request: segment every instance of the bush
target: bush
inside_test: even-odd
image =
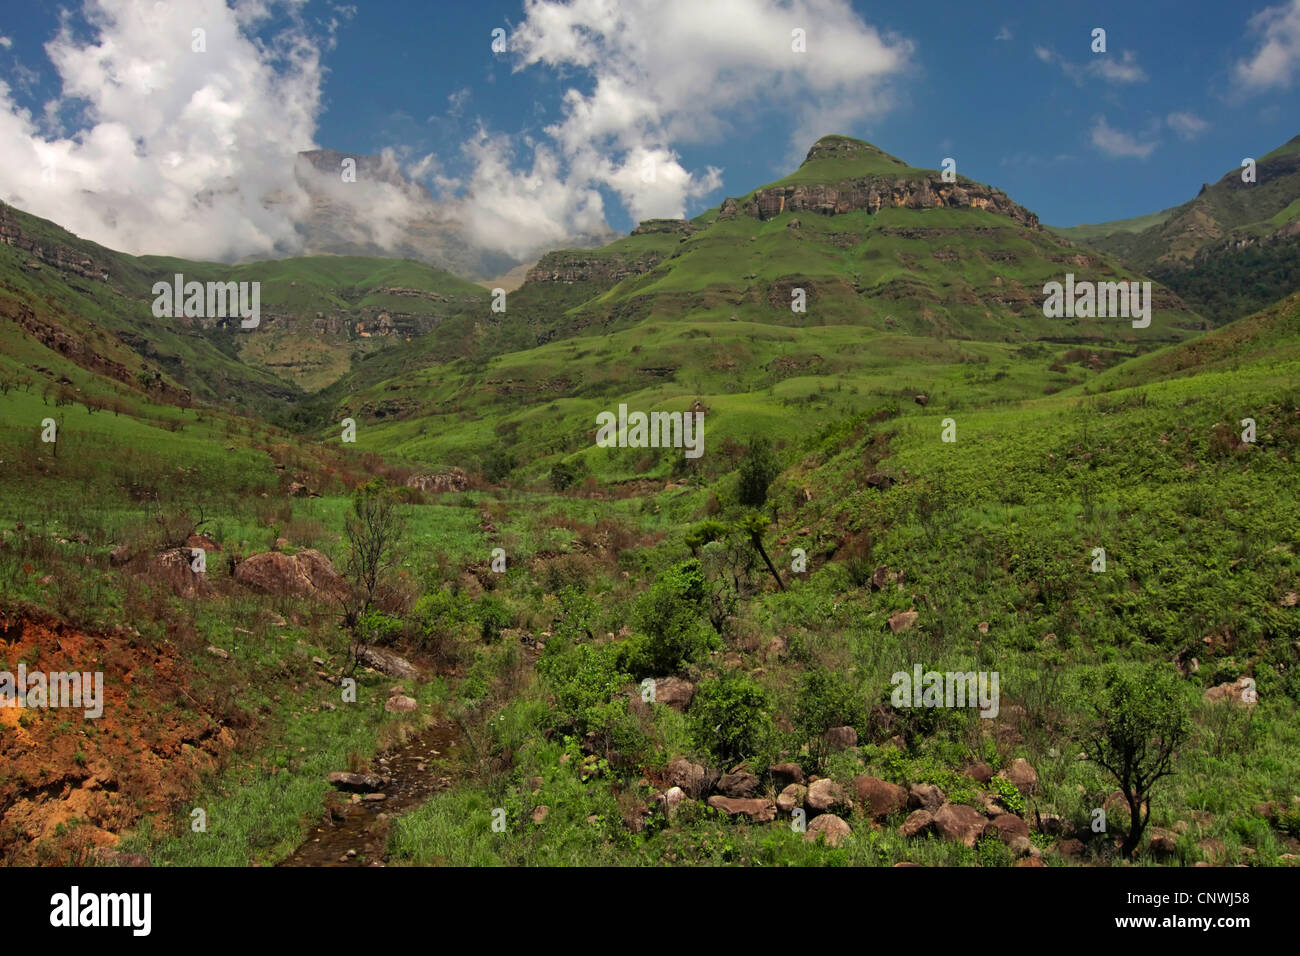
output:
[[[560,460],[553,465],[549,478],[551,486],[555,491],[563,491],[569,488],[585,473],[585,469],[580,461],[570,461]]]
[[[765,710],[768,702],[765,692],[754,680],[744,673],[735,672],[701,682],[693,699],[689,713],[693,738],[698,748],[709,753],[723,765],[729,765],[741,759],[759,754],[770,740],[773,732],[771,720]]]
[[[502,600],[491,595],[486,595],[479,600],[474,609],[474,615],[479,625],[482,638],[489,643],[497,641],[501,631],[513,625],[515,617],[509,606]]]
[[[637,678],[675,673],[691,662],[699,660],[721,643],[718,636],[706,622],[708,613],[706,582],[698,560],[691,559],[661,573],[649,590],[638,599],[632,615],[637,635],[620,646],[623,666]]]
[[[855,687],[842,674],[824,669],[815,669],[806,673],[802,679],[794,715],[795,726],[808,737],[818,737],[833,727],[851,726],[861,730],[865,722],[865,707]]]
[[[616,693],[633,678],[619,667],[614,645],[597,646],[581,644],[562,651],[552,652],[549,646],[537,665],[538,671],[547,682],[556,698],[562,729],[572,729],[581,734],[594,730],[602,730],[616,723],[627,711],[627,698],[615,698]]]

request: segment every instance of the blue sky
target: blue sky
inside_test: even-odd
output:
[[[826,0],[628,0],[616,9],[595,0],[440,2],[268,3],[268,17],[244,3],[237,17],[218,0],[176,0],[165,17],[149,2],[96,0],[86,4],[12,6],[0,20],[0,78],[6,83],[0,157],[10,169],[23,163],[23,136],[42,163],[51,155],[78,180],[79,192],[37,200],[33,185],[20,198],[73,218],[78,229],[129,247],[165,241],[147,222],[176,217],[173,243],[203,243],[185,232],[185,191],[224,195],[219,175],[250,195],[202,226],[228,233],[226,247],[286,242],[284,228],[258,211],[259,197],[287,187],[268,170],[310,145],[372,155],[389,149],[396,162],[469,218],[476,242],[506,246],[520,255],[604,224],[625,231],[642,215],[695,213],[790,171],[817,135],[834,132],[862,137],[916,165],[934,168],[951,155],[963,175],[1000,187],[1049,223],[1065,225],[1139,215],[1182,202],[1208,181],[1300,133],[1300,0],[1093,2],[883,4]],[[75,203],[87,184],[113,194],[111,229],[103,209],[92,222]],[[209,24],[207,57],[184,56],[184,38],[193,24]],[[201,122],[223,129],[217,162]],[[794,27],[805,29],[807,53],[789,50]],[[493,53],[491,30],[505,29],[509,50]],[[1096,27],[1106,29],[1106,53],[1090,50]],[[647,162],[658,174],[652,187],[643,182]]]

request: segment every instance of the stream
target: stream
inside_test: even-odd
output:
[[[389,825],[394,818],[422,803],[435,793],[450,786],[453,779],[444,773],[454,760],[458,737],[455,726],[449,721],[441,720],[372,762],[373,772],[390,779],[382,789],[384,800],[366,800],[365,796],[332,790],[325,797],[326,810],[323,821],[313,828],[305,842],[279,865],[312,867],[384,865]]]

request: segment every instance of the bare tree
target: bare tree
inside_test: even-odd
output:
[[[357,666],[366,638],[366,617],[373,607],[383,579],[396,565],[400,544],[405,532],[405,518],[400,511],[393,491],[383,479],[374,479],[354,491],[351,513],[345,518],[345,533],[348,549],[344,564],[345,575],[350,586],[341,600],[343,611],[343,626],[349,636],[353,670]]]

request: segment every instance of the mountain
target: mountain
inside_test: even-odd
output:
[[[130,382],[144,375],[157,388],[208,401],[237,399],[255,406],[282,406],[341,377],[363,355],[424,335],[449,319],[486,308],[489,292],[471,283],[413,261],[323,256],[228,265],[154,256],[133,257],[83,240],[52,223],[0,203],[0,311],[45,343],[53,343],[87,367],[112,368],[117,379]],[[154,317],[152,288],[159,280],[171,283],[178,272],[188,281],[260,282],[261,324],[253,335],[215,319]]]
[[[1243,182],[1243,168],[1230,170],[1213,184],[1204,184],[1196,197],[1176,207],[1133,219],[1052,230],[1058,234],[1110,254],[1135,269],[1150,273],[1185,299],[1191,307],[1218,324],[1249,314],[1300,287],[1300,139],[1299,135],[1256,161],[1255,182]]]

